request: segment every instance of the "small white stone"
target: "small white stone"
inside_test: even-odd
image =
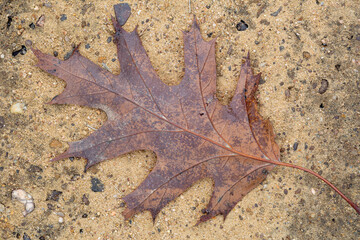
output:
[[[16,114],[21,114],[25,111],[24,110],[25,105],[22,103],[16,103],[12,105],[10,109],[10,112]]]
[[[59,223],[63,223],[64,222],[64,218],[63,217],[59,217]]]
[[[2,59],[6,56],[4,54],[1,54],[0,56]]]
[[[311,191],[314,196],[316,193],[315,189],[313,188],[311,188]]]
[[[25,216],[30,213],[34,210],[35,206],[32,196],[23,190],[21,189],[17,189],[12,192],[12,199],[20,202],[25,205],[25,210],[23,213],[24,217]]]

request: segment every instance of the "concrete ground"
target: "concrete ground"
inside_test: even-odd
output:
[[[213,182],[209,179],[198,182],[177,199],[166,206],[153,223],[149,212],[137,214],[131,221],[125,222],[121,214],[125,207],[121,198],[135,189],[147,175],[156,161],[154,153],[147,151],[137,151],[97,165],[84,174],[85,159],[66,159],[53,163],[48,160],[66,150],[68,142],[79,140],[87,136],[107,120],[103,111],[70,105],[45,105],[55,96],[63,91],[65,83],[35,67],[36,60],[28,45],[47,53],[56,55],[61,59],[67,56],[76,45],[80,44],[80,52],[89,59],[115,73],[121,72],[116,57],[116,48],[111,38],[114,31],[109,16],[114,15],[112,6],[122,1],[30,0],[2,0],[0,6],[0,239],[242,239],[360,239],[360,218],[352,208],[326,185],[308,174],[289,168],[277,167],[262,184],[245,197],[230,213],[225,222],[221,216],[194,227],[210,197]],[[137,25],[144,46],[160,78],[167,84],[178,84],[184,73],[182,31],[188,30],[194,14],[197,15],[204,39],[218,37],[216,47],[218,82],[218,96],[224,103],[228,102],[234,92],[242,58],[250,51],[255,72],[262,72],[262,79],[258,95],[262,115],[270,119],[274,127],[277,142],[281,150],[281,161],[290,162],[313,169],[335,184],[353,201],[360,203],[359,127],[360,119],[360,6],[358,0],[304,0],[192,1],[189,8],[189,1],[149,1],[128,1],[133,13],[125,27],[129,31]],[[10,198],[14,189],[22,189],[32,195],[36,210],[24,217],[22,204]],[[95,192],[91,188],[93,179],[99,179],[102,192]]]

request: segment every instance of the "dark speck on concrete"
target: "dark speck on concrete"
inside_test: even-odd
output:
[[[91,190],[94,192],[103,192],[104,190],[104,185],[98,178],[92,177],[91,180],[91,185],[92,183]]]
[[[110,43],[112,41],[112,37],[108,37],[107,39],[107,43]]]
[[[3,116],[0,116],[0,129],[4,127],[5,125],[5,121]]]
[[[282,51],[284,50],[284,46],[280,46],[279,48],[281,52]]]
[[[12,16],[8,16],[8,20],[6,26],[7,24],[7,28],[8,30],[11,25],[13,18]]]
[[[86,205],[89,205],[90,203],[90,202],[87,196],[84,194],[82,198],[82,202]]]
[[[335,67],[336,70],[339,71],[340,71],[341,64],[340,66],[340,64],[336,64]]]
[[[85,47],[85,49],[89,49],[90,48],[90,44],[86,44]]]
[[[50,200],[57,201],[59,200],[59,196],[63,193],[60,191],[54,190],[53,189],[51,193],[47,195],[46,201]]]
[[[65,14],[61,14],[60,20],[63,21],[67,20],[67,15]]]
[[[293,145],[293,150],[296,151],[298,147],[298,142],[295,142]]]
[[[280,8],[276,11],[270,14],[272,16],[278,16],[278,15],[281,11],[282,10],[282,6],[280,6]]]
[[[54,57],[57,57],[58,56],[58,52],[56,51],[53,52]]]
[[[29,24],[29,26],[31,29],[35,29],[35,27],[36,27],[34,23],[30,23],[32,24]]]
[[[26,170],[29,172],[34,173],[39,172],[43,172],[43,169],[40,167],[36,165],[32,165]]]
[[[31,238],[25,233],[24,232],[23,239],[24,240],[31,240]]]

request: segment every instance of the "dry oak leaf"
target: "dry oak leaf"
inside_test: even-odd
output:
[[[127,33],[119,24],[120,20],[113,19],[113,24],[116,31],[114,38],[121,67],[121,72],[118,76],[108,72],[81,55],[77,49],[68,60],[63,61],[34,49],[33,51],[39,61],[37,66],[51,74],[65,80],[67,85],[64,91],[52,100],[49,104],[74,104],[101,109],[106,112],[108,119],[103,126],[85,139],[70,143],[67,151],[52,160],[57,160],[69,157],[82,157],[87,159],[86,169],[102,161],[136,150],[153,150],[157,156],[157,163],[145,180],[131,193],[123,198],[128,206],[122,214],[128,219],[138,212],[149,210],[154,220],[162,208],[185,191],[193,184],[202,178],[211,178],[214,182],[213,192],[205,212],[199,222],[205,221],[221,213],[225,218],[233,207],[249,192],[261,183],[279,159],[279,149],[274,140],[274,135],[270,122],[259,115],[255,95],[261,74],[254,75],[250,65],[249,55],[242,65],[239,80],[234,97],[228,106],[221,105],[215,96],[216,88],[215,39],[208,42],[204,41],[200,33],[199,27],[194,19],[190,32],[184,32],[185,75],[178,86],[168,86],[161,81],[152,66],[136,30]],[[116,18],[120,17],[115,6]],[[130,13],[125,11],[126,19]]]

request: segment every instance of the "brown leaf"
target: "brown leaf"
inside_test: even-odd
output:
[[[109,120],[99,129],[83,140],[71,143],[67,151],[52,160],[57,160],[69,157],[82,157],[87,159],[86,169],[100,162],[135,150],[146,149],[154,151],[157,155],[156,165],[148,176],[135,191],[124,197],[127,207],[123,214],[127,220],[138,212],[149,210],[154,220],[162,208],[169,202],[177,197],[197,181],[204,178],[211,178],[214,182],[214,190],[206,210],[206,214],[201,217],[200,223],[220,214],[226,216],[243,197],[265,179],[267,174],[279,160],[279,150],[274,140],[274,135],[270,122],[262,118],[258,111],[255,96],[261,74],[254,75],[250,65],[249,55],[242,65],[236,92],[229,106],[222,106],[215,96],[216,82],[215,39],[206,43],[201,36],[198,24],[194,20],[190,31],[184,33],[185,76],[177,87],[165,85],[156,74],[142,45],[136,29],[132,32],[126,32],[116,20],[121,18],[120,13],[127,19],[129,15],[115,8],[116,18],[112,19],[116,31],[114,38],[121,67],[121,72],[118,76],[108,72],[81,55],[77,48],[68,60],[62,61],[38,50],[32,50],[39,60],[37,66],[51,74],[65,80],[67,84],[63,93],[53,99],[49,104],[75,104],[105,110]]]

